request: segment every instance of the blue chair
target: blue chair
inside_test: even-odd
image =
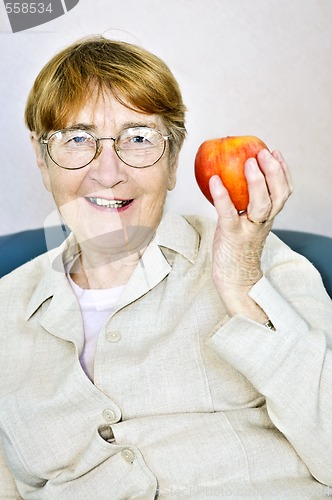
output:
[[[56,226],[51,228],[47,228],[46,239],[44,228],[23,231],[7,235],[0,236],[0,278],[19,266],[50,249],[60,244],[68,233],[67,227]],[[326,289],[332,298],[332,239],[331,237],[305,232],[289,230],[273,230],[276,235],[295,251],[305,256],[311,261],[321,274]]]
[[[306,257],[316,268],[320,272],[325,288],[332,299],[332,237],[306,232],[279,229],[272,231],[291,248],[298,253]]]
[[[55,227],[47,228],[46,233],[44,228],[35,229],[22,231],[6,235],[0,236],[0,278],[16,268],[50,249],[54,248],[62,243],[69,232],[66,227],[58,226],[53,226]]]

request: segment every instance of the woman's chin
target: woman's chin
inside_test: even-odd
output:
[[[105,232],[95,232],[89,231],[89,234],[81,235],[77,239],[83,253],[100,254],[102,264],[105,264],[105,258],[110,262],[120,260],[134,254],[140,254],[153,238],[155,233],[155,229],[147,226],[127,226],[119,229],[115,229]]]

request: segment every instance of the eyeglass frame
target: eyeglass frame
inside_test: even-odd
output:
[[[160,131],[156,129],[142,125],[143,126],[138,126],[128,127],[123,129],[118,133],[116,137],[97,137],[91,132],[82,128],[67,128],[58,130],[54,132],[46,139],[41,138],[40,142],[42,145],[46,145],[46,150],[51,160],[59,167],[66,170],[79,170],[86,167],[93,161],[98,158],[101,153],[103,149],[100,145],[100,141],[105,140],[113,140],[113,148],[115,152],[117,157],[126,165],[130,167],[139,169],[146,168],[150,167],[156,164],[163,156],[165,152],[167,142],[170,138],[172,134],[165,135]],[[116,141],[123,132],[135,128],[142,128],[156,132],[160,135],[164,142],[164,146],[162,151],[158,159],[151,164],[140,167],[138,166],[131,165],[123,160],[119,155],[120,148],[116,148]],[[80,167],[65,167],[56,162],[52,157],[50,153],[48,144],[51,138],[58,133],[65,132],[71,130],[75,130],[89,134],[95,141],[96,149],[95,153],[93,157],[89,162],[84,165]]]

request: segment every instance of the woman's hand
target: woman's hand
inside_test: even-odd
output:
[[[247,180],[250,200],[247,211],[239,214],[233,204],[226,189],[217,175],[212,176],[210,180],[210,189],[218,215],[218,220],[214,242],[213,278],[217,289],[230,315],[240,313],[245,314],[258,321],[264,322],[267,318],[264,313],[253,300],[249,298],[248,293],[251,288],[262,276],[261,263],[261,257],[265,241],[270,231],[275,217],[281,210],[293,190],[288,167],[279,151],[275,151],[271,154],[268,150],[264,149],[257,154],[257,160],[253,158],[248,159],[245,164],[245,175]]]

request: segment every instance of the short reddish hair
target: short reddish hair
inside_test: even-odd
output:
[[[170,155],[176,155],[179,151],[186,135],[185,122],[185,108],[178,84],[167,65],[159,58],[141,47],[121,41],[110,40],[100,36],[93,36],[78,41],[58,53],[46,64],[37,77],[28,98],[25,113],[25,121],[28,128],[36,133],[38,137],[44,137],[51,131],[64,128],[70,115],[78,113],[89,96],[89,89],[97,88],[98,92],[110,91],[122,104],[121,97],[136,110],[150,114],[156,114],[161,117],[171,136],[170,145]]]

